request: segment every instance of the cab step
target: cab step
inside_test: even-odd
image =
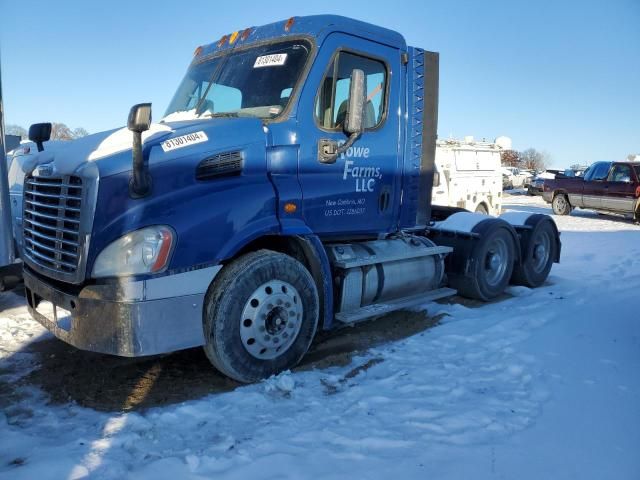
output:
[[[429,292],[395,300],[366,306],[358,309],[347,312],[340,312],[335,315],[336,320],[345,323],[353,323],[361,321],[374,316],[378,316],[398,310],[411,307],[454,295],[458,292],[454,289],[448,288],[440,288]]]

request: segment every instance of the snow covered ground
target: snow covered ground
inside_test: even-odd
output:
[[[28,317],[23,299],[14,293],[0,293],[0,478],[21,479],[68,478],[219,479],[389,479],[435,478],[440,479],[640,479],[640,227],[623,220],[579,211],[568,217],[554,217],[562,233],[562,263],[554,266],[547,285],[535,290],[512,286],[505,300],[478,307],[447,303],[425,304],[430,315],[444,314],[440,324],[412,337],[378,346],[354,358],[349,365],[283,374],[261,383],[194,400],[132,413],[102,413],[73,404],[53,404],[41,390],[15,383],[45,361],[24,348],[50,336]],[[506,196],[505,207],[510,210],[551,213],[540,197]]]

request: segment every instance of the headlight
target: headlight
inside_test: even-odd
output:
[[[135,231],[121,237],[110,244],[99,254],[94,264],[92,277],[97,278],[111,276],[120,276],[159,272],[163,270],[167,265],[174,241],[175,235],[170,227],[164,226],[152,226]]]

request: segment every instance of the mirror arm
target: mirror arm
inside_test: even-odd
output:
[[[151,177],[148,171],[148,166],[142,147],[141,132],[133,132],[133,140],[132,151],[133,163],[132,176],[130,180],[130,196],[135,199],[144,197],[150,193],[151,187]]]

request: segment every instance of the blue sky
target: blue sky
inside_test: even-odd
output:
[[[333,13],[349,16],[397,30],[405,36],[409,44],[441,52],[439,136],[494,138],[502,134],[512,137],[516,150],[532,147],[549,152],[555,166],[622,158],[631,153],[640,153],[640,0],[578,1],[394,1],[326,0],[322,2],[266,1],[255,2],[173,1],[52,1],[0,0],[0,50],[6,123],[25,126],[42,121],[56,121],[95,132],[123,125],[131,104],[152,101],[156,119],[163,113],[197,46],[217,40],[225,33],[298,15]]]

